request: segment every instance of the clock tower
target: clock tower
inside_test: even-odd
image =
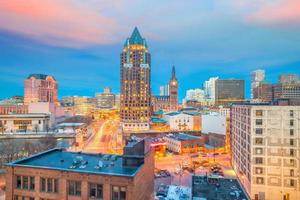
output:
[[[169,82],[169,92],[170,102],[169,102],[170,104],[169,109],[170,107],[170,111],[178,111],[178,81],[176,77],[175,66],[173,66],[172,69],[172,74],[171,78]]]

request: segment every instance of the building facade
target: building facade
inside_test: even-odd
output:
[[[217,79],[215,82],[215,103],[218,105],[225,105],[233,103],[239,103],[244,101],[245,99],[245,89],[244,80],[225,80]]]
[[[247,192],[252,199],[261,200],[289,200],[300,199],[299,175],[300,165],[299,154],[300,146],[299,142],[300,126],[300,106],[284,106],[249,104],[251,105],[233,105],[231,109],[231,138],[232,162],[234,169]]]
[[[57,105],[59,104],[58,99],[58,86],[57,82],[54,77],[50,75],[38,74],[30,74],[26,80],[24,82],[24,104],[27,105],[31,103],[40,102],[49,102],[54,103]]]
[[[104,88],[104,92],[102,93],[97,93],[96,96],[96,108],[105,109],[109,109],[114,107],[115,105],[115,95],[111,92],[111,88]]]
[[[167,123],[168,124],[171,131],[181,131],[194,130],[194,116],[190,114],[178,112],[170,112],[163,115],[163,118]]]
[[[256,102],[271,102],[273,99],[273,85],[271,83],[261,82],[254,88],[253,89],[253,101]]]
[[[149,125],[151,114],[151,59],[147,44],[144,38],[142,38],[137,28],[135,28],[130,38],[127,39],[125,43],[121,54],[120,71],[121,84],[120,107],[120,115],[123,131],[132,131],[147,130],[150,128]]]
[[[265,80],[265,71],[260,69],[258,70],[254,70],[256,71],[251,72],[251,99],[254,99],[254,90],[259,84]]]
[[[180,134],[171,134],[164,137],[165,142],[166,140],[166,145],[167,149],[173,152],[180,153],[178,154],[185,153],[193,153],[198,152],[204,150],[204,138],[196,136],[186,134],[182,133],[178,133]]]
[[[89,200],[93,199],[132,200],[138,200],[153,199],[154,187],[154,156],[152,150],[146,151],[143,144],[142,147],[140,143],[125,147],[123,156],[105,154],[105,155],[70,152],[60,149],[54,149],[8,164],[6,170],[6,200],[10,200],[14,199],[19,200],[49,200]]]
[[[177,111],[178,109],[178,81],[176,77],[175,66],[174,67],[173,65],[172,70],[171,78],[168,85],[167,95],[165,95],[161,96],[161,95],[152,97],[152,108],[153,112],[158,112],[156,111],[162,110],[166,112]]]

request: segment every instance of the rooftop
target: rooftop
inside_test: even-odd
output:
[[[158,189],[157,194],[156,196],[161,200],[187,200],[191,199],[191,188],[189,187],[180,186],[172,185],[160,185]]]
[[[26,78],[29,79],[32,77],[36,78],[37,79],[47,80],[45,79],[50,75],[40,74],[31,74]],[[53,79],[55,78],[53,77],[52,77]]]
[[[137,27],[135,27],[130,38],[127,39],[124,45],[125,47],[129,45],[137,44],[140,45],[144,45],[147,49],[147,44],[145,39],[143,38],[142,37]]]
[[[245,192],[242,188],[237,179],[219,178],[212,178],[205,176],[193,176],[192,181],[192,193],[193,199],[199,199],[218,200],[222,199],[223,200],[248,200],[249,198]]]
[[[180,114],[180,112],[169,112],[164,115],[174,116]]]
[[[40,153],[30,157],[12,162],[6,165],[16,167],[22,167],[37,168],[55,170],[73,172],[82,173],[86,173],[103,175],[124,176],[131,177],[135,175],[138,171],[141,166],[124,166],[122,156],[105,154],[92,154],[76,152],[69,152],[62,149],[53,149],[48,151]]]
[[[167,137],[172,138],[179,141],[183,141],[194,140],[198,140],[202,137],[199,137],[183,133],[180,133],[176,134],[171,134],[167,135]]]

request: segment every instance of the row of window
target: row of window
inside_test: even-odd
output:
[[[263,128],[256,128],[255,130],[255,134],[260,135],[264,134],[263,133]],[[290,136],[294,136],[294,129],[290,129],[289,132]]]
[[[59,184],[58,179],[52,178],[47,178],[41,177],[40,180],[40,191],[42,192],[53,193],[58,193],[59,191]],[[16,188],[18,189],[35,191],[35,177],[33,176],[21,176],[17,175],[16,178]],[[95,199],[102,200],[103,198],[103,185],[94,183],[89,183],[89,197]],[[81,196],[82,192],[82,188],[81,183],[80,181],[68,181],[68,194],[72,196]],[[125,200],[126,198],[126,187],[114,186],[112,188],[112,200]],[[32,197],[14,196],[15,200],[31,200]]]
[[[256,110],[255,112],[256,116],[260,117],[263,116],[263,110]],[[292,110],[289,111],[289,116],[292,117],[294,117],[294,111]]]
[[[263,119],[256,119],[255,122],[255,124],[261,126],[259,125],[263,125]],[[294,126],[294,120],[291,119],[289,123],[290,126]]]

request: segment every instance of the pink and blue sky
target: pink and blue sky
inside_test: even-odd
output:
[[[112,87],[115,92],[119,92],[119,55],[125,40],[136,25],[147,40],[152,56],[152,91],[157,94],[159,85],[165,84],[168,80],[172,64],[176,66],[177,74],[180,84],[180,96],[183,97],[185,90],[191,88],[201,87],[204,80],[212,76],[218,76],[222,78],[237,78],[246,80],[248,97],[249,95],[250,71],[260,68],[265,69],[269,81],[276,82],[279,74],[284,73],[300,73],[300,0],[190,0],[186,1],[178,0],[117,0],[113,1],[92,0],[3,0],[0,3],[0,98],[23,94],[23,80],[31,73],[42,73],[54,75],[59,82],[59,96],[72,95],[86,95],[91,96],[106,86]]]

